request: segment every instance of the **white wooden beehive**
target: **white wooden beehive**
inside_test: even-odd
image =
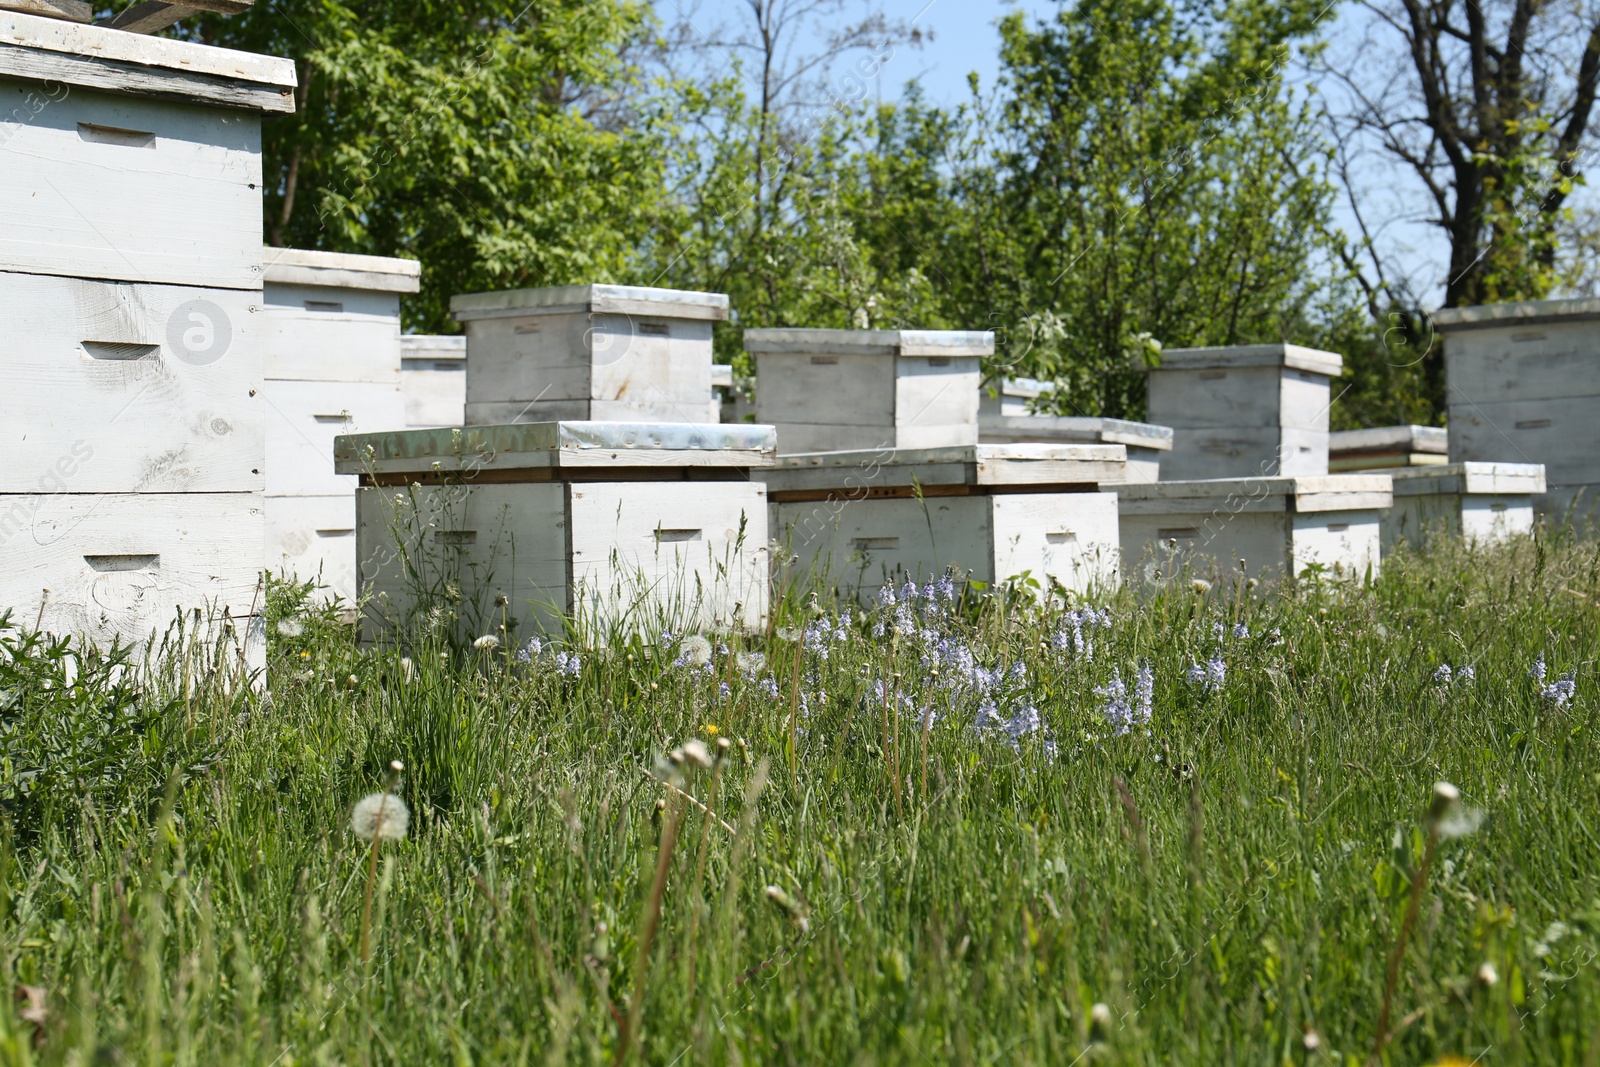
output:
[[[466,337],[459,335],[402,335],[401,389],[405,405],[406,428],[458,427],[465,424],[466,369]]]
[[[451,300],[452,315],[464,325],[467,341],[466,421],[470,426],[569,420],[705,423],[711,391],[712,325],[729,317],[728,299],[722,294],[610,285],[586,285],[459,295]]]
[[[1432,317],[1444,340],[1451,462],[1535,463],[1545,466],[1548,490],[1534,501],[1540,514],[1597,522],[1596,506],[1600,488],[1600,299],[1583,298],[1513,303],[1441,310]]]
[[[1404,468],[1388,472],[1393,480],[1394,505],[1381,515],[1382,546],[1386,553],[1403,540],[1419,546],[1431,532],[1439,531],[1477,543],[1494,543],[1532,531],[1534,523],[1533,498],[1545,491],[1544,469],[1538,464],[1465,463]]]
[[[1189,572],[1212,581],[1256,577],[1268,580],[1301,574],[1314,565],[1330,577],[1359,578],[1378,571],[1381,557],[1380,512],[1393,504],[1392,480],[1387,473],[1306,477],[1257,477],[1122,485],[1118,487],[1122,552],[1131,582],[1160,585]],[[1240,559],[1245,561],[1244,576],[1237,570]]]
[[[1342,356],[1284,343],[1225,347],[1165,350],[1159,367],[1147,371],[1148,396],[1146,414],[1149,422],[1174,428],[1173,451],[1162,460],[1162,473],[1175,480],[1263,476],[1314,476],[1328,473],[1330,379],[1342,372]]]
[[[1054,582],[1076,591],[1115,586],[1119,576],[1116,495],[1099,489],[1124,477],[1125,449],[1116,445],[976,445],[933,449],[895,449],[787,455],[767,474],[774,537],[794,556],[790,578],[816,576],[852,595],[868,595],[890,582],[936,578],[952,570],[991,585],[1027,574],[1045,590]]]
[[[597,640],[626,631],[762,625],[767,612],[768,526],[766,487],[749,479],[750,470],[771,464],[775,447],[772,427],[699,424],[633,424],[571,421],[342,437],[337,444],[340,471],[363,479],[356,501],[360,589],[374,597],[365,613],[368,639],[413,625],[437,604],[465,637],[499,632],[501,594],[514,639],[562,632],[563,616],[577,616],[585,632]]]
[[[980,414],[979,441],[985,443],[1090,443],[1123,445],[1128,456],[1124,480],[1131,482],[1153,482],[1159,480],[1162,457],[1172,450],[1174,431],[1169,427],[1109,418],[1064,416]]]
[[[1409,467],[1438,466],[1448,463],[1448,431],[1442,428],[1410,425],[1333,432],[1329,436],[1329,470],[1334,473]]]
[[[10,564],[0,582],[0,603],[54,631],[140,645],[165,632],[180,611],[231,617],[230,631],[254,634],[264,547],[265,408],[260,395],[263,379],[260,115],[294,111],[295,70],[291,61],[11,12],[0,12],[0,322],[0,360],[7,382],[0,394],[0,439],[8,461],[0,475],[0,539]],[[245,657],[259,666],[259,643]]]
[[[331,593],[351,602],[355,598],[354,478],[334,472],[333,439],[340,434],[401,429],[405,424],[405,406],[401,390],[400,295],[419,290],[420,264],[412,260],[269,247],[264,250],[263,332],[267,339],[266,376],[263,392],[267,413],[266,450],[267,567],[284,577],[321,581]]]
[[[920,449],[976,444],[981,358],[994,353],[993,333],[972,331],[779,329],[745,330],[743,346],[756,360],[757,421],[777,427],[781,454],[890,447]]]

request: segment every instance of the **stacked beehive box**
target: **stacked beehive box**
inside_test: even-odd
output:
[[[814,574],[852,594],[868,595],[889,582],[932,579],[951,571],[991,585],[1027,574],[1044,590],[1053,582],[1077,592],[1116,586],[1119,567],[1117,495],[1099,490],[1124,479],[1125,450],[1117,445],[982,445],[785,455],[766,476],[772,507],[771,526],[778,541],[793,555],[798,577]]]
[[[1387,473],[1284,478],[1264,477],[1119,485],[1122,554],[1133,581],[1163,583],[1186,571],[1213,581],[1239,575],[1238,561],[1245,560],[1245,575],[1269,579],[1300,575],[1313,565],[1327,575],[1359,578],[1378,571],[1381,550],[1380,513],[1393,504],[1392,480]]]
[[[464,324],[467,340],[466,421],[469,426],[569,420],[706,423],[711,390],[712,326],[729,315],[726,295],[605,284],[460,295],[451,300],[452,313]]]
[[[784,328],[746,330],[743,344],[757,365],[757,421],[777,427],[780,452],[787,454],[888,447],[921,449],[976,444],[980,359],[995,350],[992,332],[888,330],[870,331]]]
[[[1448,392],[1450,462],[1503,462],[1544,464],[1548,491],[1534,502],[1540,513],[1560,517],[1571,513],[1578,521],[1593,522],[1600,492],[1600,300],[1584,298],[1445,309],[1432,319],[1443,336]]]
[[[165,631],[179,609],[199,609],[204,617],[231,616],[238,637],[257,602],[264,550],[263,485],[265,466],[262,341],[261,114],[293,111],[294,64],[283,60],[0,11],[0,347],[0,426],[7,461],[0,475],[0,605],[52,631],[81,633],[97,642],[143,642]]]
[[[1441,465],[1448,463],[1448,431],[1441,428],[1410,425],[1332,432],[1329,437],[1329,472],[1344,472]]]
[[[401,389],[405,406],[405,424],[407,428],[427,428],[460,426],[465,424],[466,369],[466,337],[458,335],[403,335],[401,339]]]
[[[417,292],[421,267],[416,261],[269,247],[265,251],[262,327],[265,351],[267,565],[273,572],[319,582],[337,596],[351,602],[356,595],[354,478],[335,473],[332,450],[335,435],[404,427],[405,407],[401,391],[400,294]]]
[[[1475,543],[1491,543],[1531,531],[1534,523],[1533,499],[1546,490],[1544,468],[1538,464],[1465,463],[1399,468],[1389,472],[1393,480],[1394,506],[1382,514],[1382,546],[1386,554],[1403,540],[1417,546],[1434,529]]]
[[[582,633],[597,641],[640,629],[760,626],[767,611],[767,500],[764,486],[750,480],[750,471],[772,464],[775,448],[771,427],[743,426],[559,422],[339,437],[336,447],[340,473],[359,476],[358,535],[363,589],[374,596],[365,616],[369,641],[386,629],[408,630],[419,622],[418,613],[443,608],[460,636],[500,635],[519,642],[534,634],[563,633],[563,613],[577,617]]]
[[[1166,350],[1158,367],[1148,371],[1147,417],[1151,423],[1174,428],[1173,450],[1162,461],[1162,474],[1169,479],[1185,480],[1259,476],[1314,476],[1328,473],[1330,380],[1342,372],[1341,356],[1285,343],[1227,347]]]
[[[1172,428],[1119,419],[1082,416],[1057,416],[1028,413],[1028,403],[1048,391],[1049,386],[1030,380],[1006,379],[997,390],[992,383],[981,391],[979,406],[979,442],[984,443],[1059,443],[1117,444],[1125,446],[1127,457],[1125,479],[1134,482],[1152,482],[1159,479],[1162,453],[1171,451],[1174,434]]]

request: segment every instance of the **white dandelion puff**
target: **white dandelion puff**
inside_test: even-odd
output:
[[[278,619],[274,627],[278,634],[287,638],[298,638],[304,633],[304,625],[300,620],[290,617]]]
[[[490,634],[481,636],[473,642],[474,649],[485,651],[492,651],[498,648],[500,644],[499,638],[494,635]]]
[[[679,646],[679,655],[674,665],[697,667],[703,667],[710,661],[713,649],[710,641],[702,635],[691,635],[683,639]]]
[[[375,793],[364,797],[354,806],[351,819],[352,828],[357,837],[365,841],[381,840],[398,841],[406,838],[409,822],[409,809],[401,798],[390,793]]]

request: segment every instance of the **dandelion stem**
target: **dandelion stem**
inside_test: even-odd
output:
[[[371,952],[370,933],[374,891],[381,834],[374,833],[371,844],[362,915],[360,947],[360,958],[364,972],[370,960]],[[379,823],[381,824],[387,802],[387,794],[384,800],[380,802],[379,815]]]
[[[1421,862],[1413,876],[1406,910],[1388,964],[1384,996],[1380,1011],[1374,1048],[1368,1062],[1369,1066],[1379,1064],[1383,1050],[1392,1035],[1389,1029],[1393,998],[1398,982],[1399,970],[1411,930],[1415,923],[1423,891],[1438,839],[1437,821],[1430,821],[1428,835]]]
[[[664,785],[683,800],[694,806],[709,816],[725,829],[730,835],[737,836],[737,832],[735,828],[724,820],[705,804],[682,790],[670,782],[665,782]],[[641,773],[653,780],[657,780],[650,770],[642,768]]]
[[[789,760],[792,780],[797,780],[797,756],[798,714],[801,665],[805,641],[803,627],[801,633],[797,636],[794,646],[794,651],[791,694],[791,710],[789,728]]]
[[[655,874],[640,936],[638,957],[634,983],[626,1023],[620,1035],[614,1065],[620,1066],[626,1059],[631,1039],[638,1031],[642,1020],[644,995],[651,948],[658,928],[666,880],[684,808],[683,803],[670,804],[668,818],[664,826],[659,846]]]

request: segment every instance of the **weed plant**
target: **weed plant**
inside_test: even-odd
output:
[[[1593,678],[1600,627],[1600,546],[1544,534],[1490,550],[1443,541],[1389,558],[1374,584],[1194,582],[1183,576],[1073,602],[936,582],[866,608],[793,589],[762,633],[661,634],[586,648],[578,631],[552,646],[409,633],[403,650],[362,649],[337,608],[319,607],[308,586],[274,585],[264,614],[271,642],[265,691],[251,692],[206,669],[141,673],[9,625],[0,634],[0,975],[16,999],[0,1010],[0,1064],[1025,1063],[1595,1064],[1600,1053],[1600,763]]]

